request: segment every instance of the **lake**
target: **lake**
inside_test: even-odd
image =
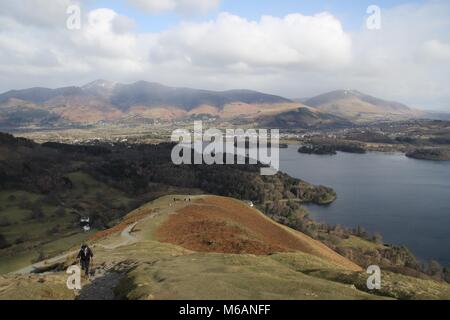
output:
[[[419,258],[427,260],[438,260],[442,265],[450,266],[450,162],[436,162],[411,159],[400,153],[385,153],[371,152],[364,154],[339,153],[334,156],[301,154],[297,152],[299,146],[292,145],[287,149],[280,149],[280,170],[294,177],[316,184],[320,184],[332,187],[337,192],[338,198],[334,203],[328,206],[308,206],[311,216],[317,221],[322,221],[332,224],[339,224],[350,227],[362,226],[370,232],[380,232],[385,242],[400,245],[406,245]]]

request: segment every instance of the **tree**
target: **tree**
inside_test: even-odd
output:
[[[4,249],[10,246],[5,237],[1,234],[0,235],[0,249]]]
[[[47,204],[54,206],[59,205],[60,201],[56,192],[51,192],[45,196],[42,201]]]
[[[334,227],[334,232],[337,237],[342,238],[343,238],[345,233],[345,229],[340,225],[339,224]]]
[[[443,277],[446,282],[450,283],[450,268],[444,268],[443,271]]]
[[[5,218],[1,218],[0,221],[0,227],[7,227],[12,225],[11,221],[8,218],[4,217]]]
[[[358,225],[355,230],[354,233],[356,236],[361,237],[365,239],[367,238],[367,232],[362,226]]]
[[[58,217],[63,217],[65,214],[65,209],[63,207],[59,207],[55,210],[54,214]]]
[[[24,209],[30,209],[30,211],[33,207],[33,203],[28,199],[24,197],[22,197],[19,202],[19,208]]]
[[[62,229],[60,224],[57,224],[57,225],[48,230],[47,230],[46,234],[49,236],[56,235],[54,234],[59,234],[61,232],[61,228]]]
[[[42,207],[37,206],[33,206],[32,210],[31,208],[31,213],[30,215],[31,219],[41,219],[45,217],[44,213],[41,208]]]
[[[377,232],[373,235],[372,241],[373,240],[374,243],[379,244],[383,244],[383,239],[381,234]]]
[[[428,268],[429,274],[432,276],[439,277],[439,278],[441,277],[443,272],[443,268],[440,264],[439,262],[433,260],[429,262]]]

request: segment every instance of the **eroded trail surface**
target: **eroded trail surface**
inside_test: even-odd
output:
[[[118,285],[124,274],[117,272],[109,272],[104,275],[95,279],[89,284],[84,286],[75,300],[114,300],[115,298],[114,288]]]

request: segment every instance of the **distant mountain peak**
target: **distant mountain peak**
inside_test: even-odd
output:
[[[369,96],[357,90],[353,89],[342,89],[340,90],[335,90],[321,95],[319,96],[324,96],[326,95],[330,97],[347,97],[351,96],[358,97]]]
[[[83,86],[82,85],[82,89],[100,89],[98,88],[105,89],[113,89],[117,84],[117,82],[105,80],[103,79],[99,79],[94,81],[93,81]]]
[[[365,95],[360,92],[360,91],[352,89],[345,89],[347,90],[342,90],[345,95],[354,95],[358,96],[363,95]]]
[[[352,120],[361,121],[390,120],[413,118],[417,116],[417,112],[411,109],[407,106],[401,103],[393,101],[385,100],[371,96],[354,89],[347,89],[343,90],[337,90],[322,94],[304,101],[305,105],[316,108],[319,110]]]

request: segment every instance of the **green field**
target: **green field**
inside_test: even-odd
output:
[[[9,190],[0,191],[0,233],[11,246],[5,249],[0,250],[0,274],[10,272],[30,264],[39,258],[51,257],[76,245],[77,246],[96,230],[86,233],[79,226],[79,216],[90,216],[94,213],[105,215],[105,220],[112,223],[120,217],[112,215],[108,221],[108,208],[126,208],[132,200],[122,192],[97,181],[85,173],[78,171],[66,175],[73,182],[73,188],[59,195],[57,200],[51,199],[46,195],[23,191]],[[32,211],[36,206],[42,212],[42,216],[38,218],[32,216]]]

